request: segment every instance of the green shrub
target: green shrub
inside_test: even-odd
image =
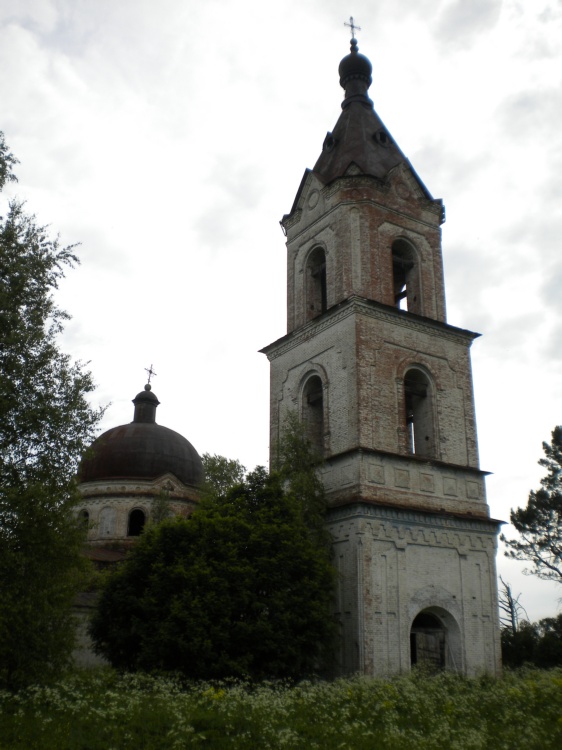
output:
[[[358,677],[330,682],[306,682],[294,685],[281,682],[252,684],[240,682],[183,683],[178,679],[152,677],[143,674],[119,675],[111,669],[88,673],[78,673],[50,687],[31,687],[16,694],[0,693],[0,750],[162,750],[197,747],[240,750],[275,748],[382,750],[552,750],[562,746],[562,670],[509,672],[499,681],[485,676],[469,680],[446,672],[431,676],[419,672],[389,680]]]

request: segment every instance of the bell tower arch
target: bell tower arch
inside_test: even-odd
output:
[[[406,671],[412,667],[411,648],[419,655],[433,643],[433,662],[470,674],[498,671],[500,654],[495,559],[498,523],[489,517],[483,473],[479,465],[469,347],[478,335],[447,323],[440,226],[445,218],[442,200],[434,199],[376,112],[368,95],[373,67],[352,38],[350,52],[339,64],[339,77],[345,93],[339,120],[325,138],[314,168],[306,170],[291,209],[281,220],[287,244],[287,334],[262,350],[271,362],[270,444],[273,457],[286,412],[297,411],[305,423],[312,442],[326,459],[321,472],[329,504],[328,519],[339,576],[336,610],[342,633],[340,672],[379,674]],[[419,607],[420,592],[434,591],[430,609]],[[455,658],[446,658],[444,648],[453,642]]]

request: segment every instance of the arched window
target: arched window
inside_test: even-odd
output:
[[[412,454],[427,457],[436,457],[436,447],[434,423],[434,408],[432,395],[433,391],[432,385],[427,375],[419,369],[411,369],[406,374],[404,381],[405,416],[409,440],[409,449]]]
[[[306,382],[303,389],[302,406],[302,416],[306,431],[306,434],[311,443],[313,448],[319,455],[323,455],[324,449],[324,411],[323,386],[321,378],[316,375],[312,375]]]
[[[421,304],[419,282],[419,272],[416,253],[412,245],[404,239],[397,239],[392,246],[392,256],[394,303],[400,309],[420,314],[421,310]]]
[[[88,511],[89,510],[84,509],[79,512],[78,517],[79,524],[85,528],[88,528],[90,519],[90,515]]]
[[[135,509],[130,512],[128,522],[128,527],[127,536],[139,536],[144,528],[145,522],[145,513],[139,509]]]
[[[320,247],[316,247],[309,255],[307,259],[305,271],[306,295],[306,319],[310,320],[326,311],[327,307],[326,261],[325,251]]]

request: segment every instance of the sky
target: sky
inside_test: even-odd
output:
[[[338,0],[206,0],[0,0],[0,129],[18,160],[18,183],[4,192],[1,214],[9,197],[18,196],[63,245],[77,243],[81,265],[63,281],[56,300],[71,314],[60,348],[88,364],[98,385],[92,404],[108,405],[102,429],[132,421],[132,399],[146,381],[145,367],[154,366],[153,388],[160,401],[157,421],[183,434],[198,450],[237,458],[249,468],[268,461],[269,364],[260,349],[286,333],[286,251],[279,221],[290,209],[305,168],[313,166],[342,109],[337,66],[349,49],[349,15],[359,26],[359,48],[373,63],[371,95],[379,115],[434,197],[443,199],[448,213],[442,232],[449,323],[482,333],[472,350],[481,468],[492,473],[486,482],[492,517],[508,521],[510,508],[525,505],[529,490],[540,486],[542,445],[562,416],[562,0],[354,0],[353,7]],[[500,550],[497,567],[533,620],[560,613],[561,586],[521,574],[525,564],[507,560]]]

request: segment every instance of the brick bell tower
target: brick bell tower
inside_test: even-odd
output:
[[[495,561],[498,522],[489,517],[483,473],[479,465],[469,347],[478,334],[447,324],[440,227],[444,219],[444,205],[431,195],[378,116],[368,95],[372,66],[352,38],[351,51],[339,64],[340,85],[346,90],[341,113],[333,131],[328,133],[314,168],[305,172],[291,210],[281,221],[287,240],[287,334],[262,350],[271,362],[271,458],[274,465],[277,440],[287,412],[298,412],[311,441],[325,459],[322,476],[329,503],[327,522],[333,538],[333,554],[339,577],[333,608],[341,630],[336,672],[380,675],[404,672],[421,661],[467,674],[499,672],[500,652]]]

